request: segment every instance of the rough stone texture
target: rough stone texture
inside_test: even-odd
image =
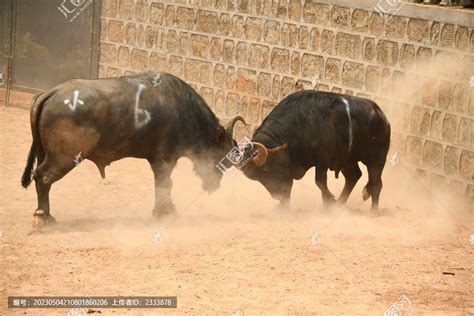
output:
[[[426,135],[428,133],[430,124],[430,114],[429,110],[423,107],[415,106],[413,109],[411,119],[411,129],[412,133],[422,136]]]
[[[398,56],[399,52],[398,47],[398,43],[392,41],[380,40],[377,45],[377,62],[383,65],[391,66],[395,66],[397,64],[398,60]]]
[[[387,37],[396,39],[400,39],[405,37],[406,36],[407,28],[407,20],[405,17],[397,16],[392,16],[391,18],[387,20],[386,29],[386,33]]]
[[[143,22],[147,21],[148,17],[148,5],[147,0],[136,0],[136,13],[137,21],[142,22]]]
[[[310,35],[311,41],[311,49],[314,51],[319,51],[320,43],[320,33],[319,29],[315,28],[312,28]]]
[[[245,64],[247,59],[247,49],[248,51],[247,43],[243,42],[239,42],[236,47],[236,63],[239,64]]]
[[[415,57],[415,50],[414,45],[407,44],[403,44],[401,50],[400,55],[400,66],[403,68],[410,68],[414,65]]]
[[[290,68],[291,70],[291,74],[297,77],[300,71],[300,67],[301,63],[300,56],[298,52],[293,52],[291,58]]]
[[[248,65],[251,67],[266,69],[269,63],[269,47],[264,45],[255,44],[251,44],[249,50]]]
[[[326,80],[332,83],[340,83],[341,62],[337,59],[332,58],[328,58],[326,62],[325,76]]]
[[[323,30],[321,36],[321,48],[322,52],[330,55],[334,54],[334,38],[335,36],[333,31],[327,30]]]
[[[459,172],[461,176],[467,180],[473,181],[474,179],[474,152],[472,151],[463,150],[461,153],[459,167]]]
[[[457,134],[457,120],[456,116],[450,114],[446,114],[443,121],[442,135],[442,139],[447,142],[452,143],[454,142]]]
[[[166,56],[159,53],[153,52],[150,56],[149,62],[149,66],[151,70],[158,72],[165,71],[167,68],[167,60]]]
[[[233,41],[231,40],[225,40],[223,44],[223,59],[225,62],[229,62],[232,63],[234,58],[234,49],[235,45]]]
[[[272,83],[271,80],[271,74],[267,73],[261,72],[258,77],[258,81],[257,86],[258,91],[257,91],[259,95],[265,98],[270,98],[271,96]]]
[[[297,22],[301,20],[303,11],[302,2],[303,1],[297,0],[289,0],[289,10],[288,15],[290,19]]]
[[[351,58],[352,59],[356,59],[360,58],[361,52],[361,40],[359,36],[349,34],[341,32],[336,35],[336,53],[338,56]]]
[[[364,38],[362,45],[363,49],[363,57],[365,61],[371,61],[374,59],[376,51],[375,44],[375,39],[373,38]]]
[[[134,0],[119,0],[119,16],[121,19],[128,20],[133,20],[135,17],[135,7]]]
[[[130,51],[128,47],[123,47],[123,46],[118,49],[117,61],[117,65],[121,67],[126,68],[129,66],[130,55]]]
[[[289,68],[290,60],[290,56],[289,51],[285,49],[275,48],[274,48],[271,53],[271,59],[270,63],[273,70],[279,72],[284,72],[282,73],[288,72]]]
[[[237,78],[235,84],[235,88],[239,91],[248,94],[254,94],[256,90],[257,80],[256,72],[254,71],[243,69],[239,69],[237,73]]]
[[[423,148],[423,161],[428,167],[439,170],[438,169],[442,168],[443,164],[443,146],[439,143],[438,143],[431,141],[425,141]]]
[[[149,15],[149,19],[152,24],[154,24],[163,25],[164,19],[164,8],[163,4],[152,2],[150,6]]]
[[[107,17],[111,17],[113,18],[117,16],[118,8],[118,4],[117,0],[103,0],[102,13],[102,15]]]
[[[336,27],[343,28],[348,28],[349,26],[351,13],[351,9],[346,7],[337,6],[333,6],[333,8],[331,14],[331,24]]]
[[[459,167],[459,161],[460,151],[457,147],[447,146],[445,150],[444,163],[444,170],[446,175],[451,175],[449,176],[457,175]]]
[[[214,86],[216,86],[222,88],[224,87],[225,83],[226,73],[225,66],[221,64],[217,64],[214,69],[213,80]]]
[[[213,38],[212,38],[210,46],[210,58],[215,61],[220,61],[220,60],[222,56],[222,42],[220,38],[215,37]]]
[[[127,23],[126,30],[126,42],[128,45],[132,45],[132,46],[136,44],[137,34],[137,29],[135,24]]]
[[[461,118],[459,122],[458,128],[457,139],[456,143],[466,148],[470,148],[474,149],[474,121],[473,119]]]
[[[222,13],[219,18],[219,30],[221,35],[228,36],[231,34],[231,21],[229,15],[226,13]]]
[[[371,13],[370,19],[369,22],[369,26],[371,34],[376,35],[376,36],[381,35],[384,31],[384,20],[379,14],[375,13]]]
[[[198,10],[196,16],[196,26],[198,31],[208,33],[215,34],[217,31],[218,27],[217,20],[218,20],[217,13],[215,12],[203,10]]]
[[[367,32],[369,27],[369,15],[368,11],[359,9],[355,9],[352,14],[351,22],[352,30],[360,32]]]
[[[431,44],[436,45],[437,45],[439,41],[440,31],[440,23],[438,22],[433,22],[431,26],[430,33],[430,40]]]
[[[184,7],[178,7],[176,14],[176,23],[178,28],[180,29],[189,30],[193,30],[195,19],[195,14],[193,9]]]
[[[299,48],[302,49],[309,49],[310,47],[309,41],[310,39],[310,34],[307,27],[305,26],[304,26],[300,28],[299,37]]]
[[[311,1],[306,1],[304,6],[303,13],[303,18],[306,23],[321,25],[326,25],[329,20],[330,6],[326,4],[322,4]]]
[[[343,84],[349,87],[360,89],[364,85],[365,69],[363,64],[349,62],[345,62],[343,68],[342,74],[342,78]]]
[[[295,24],[290,24],[284,23],[282,29],[282,33],[281,44],[286,47],[292,48],[296,48],[298,45],[298,29]]]
[[[445,24],[442,29],[441,32],[440,42],[441,46],[446,47],[450,47],[454,46],[454,25],[450,24]]]
[[[115,45],[107,44],[102,44],[100,53],[99,60],[100,63],[109,64],[115,64],[117,56],[117,50]]]
[[[457,49],[462,50],[466,50],[469,46],[469,29],[466,27],[462,26],[458,26],[455,37],[455,44]]]
[[[265,41],[270,44],[275,44],[279,43],[281,31],[280,33],[280,23],[276,21],[270,20],[265,23]]]
[[[474,89],[469,86],[469,79],[474,73],[474,33],[472,25],[460,25],[395,14],[381,15],[371,10],[354,8],[331,0],[321,3],[317,0],[237,0],[171,0],[167,1],[145,0],[103,0],[100,37],[99,77],[110,77],[132,74],[146,69],[169,72],[184,79],[204,97],[218,117],[225,121],[237,114],[243,115],[250,124],[247,129],[249,133],[257,126],[282,98],[298,88],[344,93],[376,100],[392,124],[392,150],[398,151],[401,163],[411,167],[420,180],[431,186],[441,183],[468,203],[474,202],[473,168],[474,136]],[[320,81],[315,87],[312,81],[314,75],[319,75]],[[425,10],[426,6],[416,6],[418,10]]]
[[[367,69],[365,83],[366,81],[366,88],[368,92],[376,92],[379,90],[380,80],[380,72],[378,68],[373,66],[369,66]]]
[[[136,49],[135,48],[132,52],[131,57],[131,68],[134,70],[142,70],[147,68],[148,66],[148,52],[144,50]]]
[[[122,21],[110,20],[108,24],[108,37],[109,41],[117,43],[122,43],[124,40],[125,33],[124,24]]]
[[[324,70],[324,60],[322,56],[320,56],[309,54],[304,54],[302,57],[302,76],[305,77],[311,77],[317,74],[319,74],[321,78]]]
[[[248,40],[256,41],[260,40],[260,39],[262,35],[262,20],[258,18],[250,18],[250,17],[246,19],[245,24],[245,35]]]
[[[453,98],[453,84],[449,81],[442,81],[440,82],[438,99],[438,104],[441,109],[449,111],[451,107]]]
[[[418,42],[427,42],[430,36],[430,32],[429,23],[427,20],[415,19],[411,19],[408,23],[408,38],[411,40]]]
[[[244,33],[244,18],[241,16],[236,15],[236,16],[233,17],[232,22],[232,32],[234,37],[237,38],[242,38]]]

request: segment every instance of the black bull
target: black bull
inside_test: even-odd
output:
[[[172,185],[170,175],[178,159],[184,156],[193,160],[195,172],[201,177],[204,190],[211,192],[218,188],[222,174],[214,165],[235,145],[232,135],[235,122],[243,119],[236,117],[225,130],[203,99],[185,82],[174,76],[164,73],[157,74],[146,72],[132,76],[110,79],[84,80],[70,80],[36,97],[31,108],[31,126],[33,141],[22,180],[23,187],[27,188],[33,177],[35,181],[39,207],[35,213],[36,230],[44,224],[55,220],[50,214],[49,193],[52,184],[60,179],[84,159],[89,159],[96,164],[102,176],[105,177],[105,167],[114,161],[127,157],[143,158],[148,160],[154,173],[155,185],[155,204],[152,215],[159,217],[175,210],[170,195]],[[38,166],[34,169],[35,159]]]
[[[372,209],[377,209],[382,185],[381,177],[390,143],[390,124],[377,104],[370,100],[335,93],[312,91],[302,91],[291,94],[279,103],[265,119],[252,136],[253,148],[258,150],[258,154],[241,168],[246,176],[262,183],[274,198],[278,199],[284,204],[288,204],[290,196],[293,180],[302,178],[308,169],[316,167],[315,181],[322,193],[323,202],[325,206],[332,204],[334,198],[327,186],[327,169],[335,171],[337,177],[341,170],[345,178],[345,185],[337,202],[345,203],[362,173],[358,165],[359,161],[367,166],[369,179],[363,194],[364,201],[372,196]],[[244,157],[255,153],[248,148]]]

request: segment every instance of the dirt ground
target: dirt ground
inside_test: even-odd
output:
[[[319,191],[314,183],[314,169],[294,185],[291,210],[275,210],[276,204],[262,186],[238,174],[224,177],[221,188],[211,196],[202,192],[200,180],[193,174],[191,161],[182,159],[173,173],[173,198],[180,216],[163,222],[155,222],[151,216],[154,195],[152,174],[145,160],[123,159],[107,167],[107,180],[102,180],[94,164],[86,160],[52,187],[51,208],[58,222],[36,235],[26,235],[31,229],[32,214],[36,207],[36,194],[33,186],[26,191],[19,184],[31,140],[28,110],[0,107],[0,228],[3,238],[0,242],[0,315],[67,315],[69,309],[7,309],[7,296],[57,295],[138,296],[168,295],[178,297],[178,308],[173,310],[101,309],[101,315],[212,314],[231,315],[281,314],[300,315],[380,315],[403,294],[410,298],[415,315],[474,315],[474,245],[469,242],[469,235],[474,232],[474,217],[464,213],[444,196],[433,196],[400,164],[386,167],[380,213],[369,212],[370,204],[361,200],[361,192],[367,178],[365,173],[345,207],[329,212],[323,210]],[[343,182],[342,178],[331,182],[332,192],[339,193]],[[158,232],[162,235],[159,244],[152,239]],[[311,241],[316,232],[321,239]]]

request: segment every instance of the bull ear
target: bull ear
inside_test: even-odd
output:
[[[288,144],[286,143],[282,145],[271,149],[270,148],[269,153],[271,153],[273,155],[278,155],[283,152],[288,148]]]
[[[226,131],[223,126],[219,126],[217,129],[216,143],[219,144],[225,141],[226,139]]]

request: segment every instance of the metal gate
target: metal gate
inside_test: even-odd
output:
[[[2,57],[0,64],[0,89],[5,89],[5,105],[9,105],[9,98],[12,91],[17,91],[37,93],[53,87],[60,83],[73,78],[96,78],[98,70],[98,50],[100,30],[100,14],[101,0],[0,0],[0,46]]]

